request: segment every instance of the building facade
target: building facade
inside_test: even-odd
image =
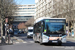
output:
[[[74,26],[75,28],[75,23],[74,25],[75,21],[75,0],[35,0],[36,2],[36,15],[35,20],[40,17],[45,17],[58,18],[66,18],[66,22],[68,23],[67,31],[68,30],[72,28],[75,30]]]
[[[35,0],[36,4],[36,15],[35,19],[39,18],[40,17],[48,17],[49,15],[53,15],[49,13],[53,10],[50,11],[50,9],[54,9],[53,8],[52,6],[51,8],[49,7],[53,5],[53,1],[49,0]]]
[[[55,16],[59,17],[59,16],[61,17],[59,18],[64,17],[66,16],[60,16],[62,14],[62,15],[68,12],[72,12],[70,11],[75,10],[74,6],[75,8],[75,0],[35,0],[36,2],[36,17],[34,18],[43,17],[57,17]],[[73,11],[73,13],[74,13],[74,12]]]
[[[18,8],[13,16],[14,17],[13,26],[14,24],[16,28],[19,23],[24,23],[30,19],[35,16],[35,5],[31,4],[32,5],[17,5]]]

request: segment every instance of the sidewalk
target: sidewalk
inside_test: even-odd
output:
[[[73,37],[67,37],[68,38],[66,39],[75,40],[75,38]]]

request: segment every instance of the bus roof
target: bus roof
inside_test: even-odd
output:
[[[45,19],[67,19],[65,18],[54,18],[46,17],[42,17],[37,19],[36,19],[34,23],[34,24]]]

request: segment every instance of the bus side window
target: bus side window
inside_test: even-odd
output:
[[[45,28],[45,23],[46,22],[42,21],[43,23],[42,25],[43,33]]]
[[[36,31],[35,32],[36,25],[34,25],[34,26],[34,34]]]
[[[41,30],[41,22],[39,22],[38,25],[38,31],[40,34]]]
[[[35,30],[38,34],[39,32],[39,25],[37,23],[36,25],[35,28],[36,26]]]
[[[37,25],[38,24],[34,25],[34,33],[38,32],[37,31]]]

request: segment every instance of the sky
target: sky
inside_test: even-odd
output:
[[[35,0],[15,0],[15,2],[19,5],[31,4],[35,4]]]

